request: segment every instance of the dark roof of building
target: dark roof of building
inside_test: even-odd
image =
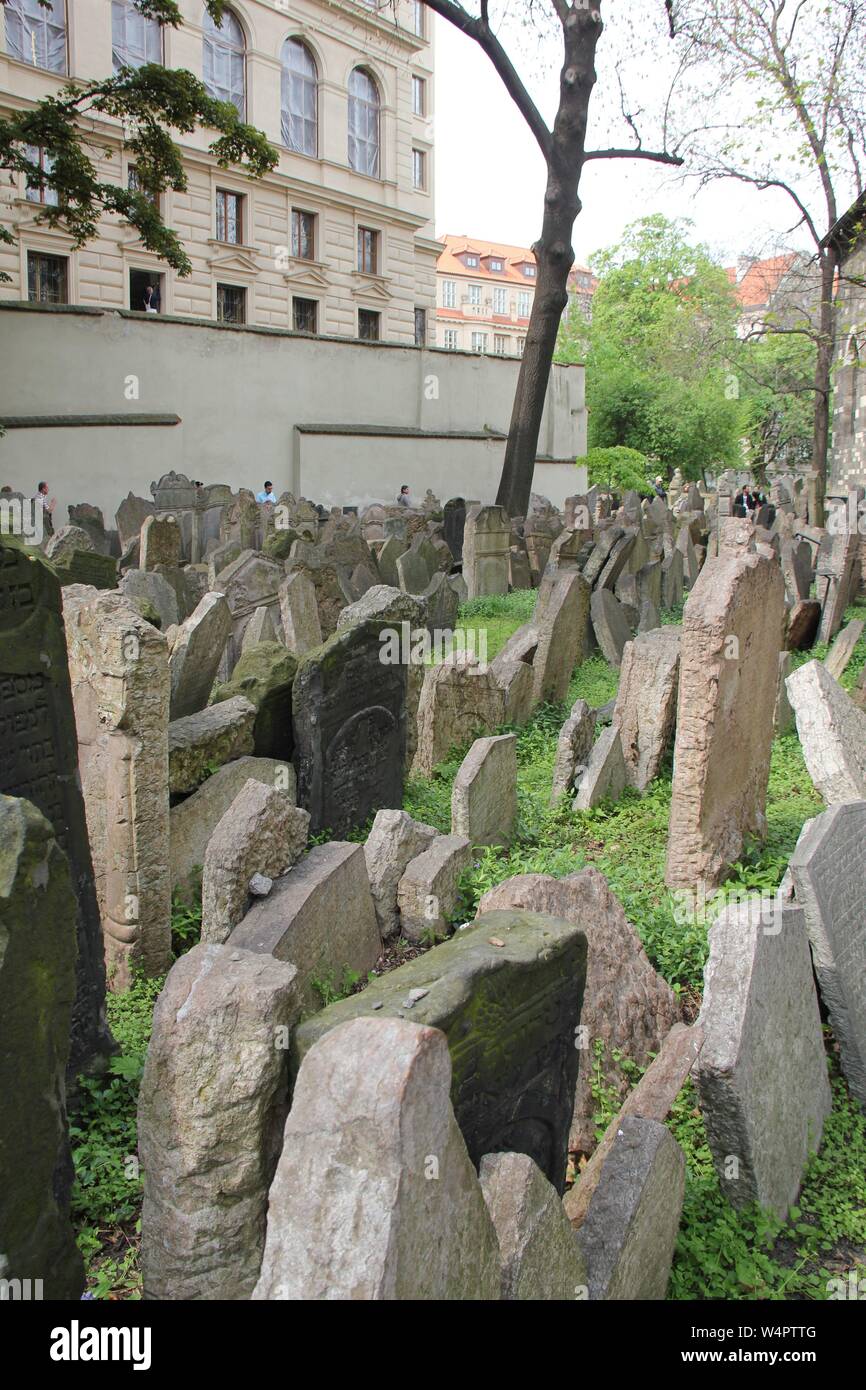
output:
[[[863,192],[842,217],[838,219],[821,243],[822,246],[835,245],[843,257],[852,250],[866,230],[866,191]]]

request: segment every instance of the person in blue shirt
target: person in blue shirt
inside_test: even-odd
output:
[[[277,498],[273,490],[273,483],[267,479],[264,484],[264,490],[256,494],[256,501],[259,503],[269,503],[276,504]]]

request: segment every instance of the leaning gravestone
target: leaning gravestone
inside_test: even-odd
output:
[[[299,803],[311,812],[311,834],[328,828],[336,837],[363,824],[370,814],[382,808],[398,806],[402,799],[402,774],[406,745],[406,665],[381,662],[380,623],[369,622],[335,633],[324,645],[306,654],[300,661],[293,685],[293,713]]]
[[[853,1094],[866,1109],[866,799],[834,806],[805,824],[790,862],[797,904],[803,908],[820,992],[839,1046],[841,1065]]]
[[[721,1189],[736,1208],[755,1201],[784,1219],[798,1192],[807,1160],[819,1148],[824,1122],[831,1109],[831,1097],[804,913],[776,900],[769,909],[756,897],[722,911],[710,931],[710,954],[705,973],[703,1002],[698,1022],[705,1032],[696,1070],[700,1100]]]
[[[463,576],[466,581],[469,599],[484,595],[505,594],[508,589],[508,561],[510,526],[505,509],[500,506],[473,506],[466,514],[463,545]]]
[[[78,778],[77,740],[58,580],[46,562],[0,537],[0,792],[30,800],[51,823],[58,843],[69,859],[77,902],[76,932],[78,945],[76,1002],[73,1011],[69,1069],[72,1076],[112,1049],[112,1045],[105,1021],[105,971],[100,920],[82,795]]]
[[[590,591],[587,581],[577,571],[561,570],[545,573],[542,577],[532,621],[538,635],[537,649],[533,662],[533,703],[560,702],[566,698],[574,668],[582,659],[589,615]]]
[[[224,594],[209,591],[202,599],[192,614],[180,626],[174,638],[169,659],[171,692],[170,705],[170,719],[176,719],[197,712],[207,704],[224,648],[232,629],[232,616]]]
[[[144,1178],[142,1221],[142,1268],[146,1300],[248,1300],[257,1279],[264,1245],[268,1189],[275,1169],[286,1110],[286,1039],[299,1014],[293,967],[228,946],[197,944],[175,963],[157,1002],[139,1097],[138,1140]]]
[[[138,539],[141,528],[148,516],[154,515],[156,509],[154,503],[137,497],[130,491],[116,511],[115,518],[121,547],[124,551],[130,543]]]
[[[628,784],[642,793],[659,773],[666,753],[674,737],[680,660],[680,627],[671,625],[641,633],[624,648],[614,719],[619,727]]]
[[[580,777],[586,769],[593,744],[597,713],[583,700],[579,698],[572,707],[568,718],[563,725],[558,738],[552,783],[551,804],[555,804],[560,797],[571,790],[576,779]]]
[[[497,1239],[449,1099],[452,1063],[442,1033],[395,1018],[358,1018],[324,1036],[307,1054],[298,1076],[278,1168],[269,1194],[267,1234],[260,1277],[252,1296],[254,1300],[494,1300],[499,1294],[499,1255]]]
[[[739,856],[746,836],[763,837],[784,604],[784,584],[778,563],[755,554],[723,555],[705,565],[686,605],[683,620],[673,781],[665,881],[672,888],[716,887]]]
[[[43,1292],[31,1295],[56,1300],[78,1300],[84,1285],[84,1271],[69,1218],[69,1199],[73,1175],[66,1116],[65,1079],[75,987],[75,942],[69,926],[77,913],[68,864],[45,817],[28,800],[0,795],[0,1280],[39,1281]]]
[[[813,659],[786,678],[787,694],[794,711],[804,760],[815,787],[829,805],[866,798],[866,713],[857,707],[847,692],[836,682],[823,664]]]
[[[363,992],[328,1007],[299,1026],[294,1035],[292,1067],[295,1073],[313,1044],[342,1022],[363,1016],[392,1019],[406,1014],[414,1022],[443,1030],[448,1039],[453,1069],[451,1095],[457,1120],[475,1165],[488,1153],[503,1151],[527,1153],[561,1194],[564,1184],[569,1129],[580,1054],[574,1046],[580,1015],[586,970],[586,939],[581,928],[554,918],[522,912],[489,912],[444,943],[369,984]]]

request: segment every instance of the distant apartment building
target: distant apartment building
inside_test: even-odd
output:
[[[134,228],[114,214],[102,216],[96,238],[78,250],[64,231],[38,222],[39,205],[54,202],[49,155],[35,151],[46,177],[38,187],[25,187],[23,177],[0,190],[0,220],[15,233],[15,246],[0,245],[0,266],[12,279],[0,287],[2,299],[147,311],[354,338],[424,344],[432,339],[438,245],[433,236],[433,56],[431,14],[415,0],[362,3],[351,0],[232,0],[217,28],[200,0],[180,0],[184,25],[162,28],[124,0],[54,0],[49,10],[34,0],[9,0],[0,7],[0,108],[23,109],[58,91],[70,79],[100,79],[125,66],[159,63],[196,74],[214,97],[230,102],[279,149],[279,163],[263,180],[248,180],[237,169],[221,169],[208,150],[208,131],[178,137],[189,187],[161,195],[162,218],[177,232],[193,265],[184,279],[143,247]],[[138,176],[119,121],[90,117],[91,151],[101,179],[134,188]]]
[[[772,324],[782,327],[814,318],[820,301],[820,276],[817,272],[813,258],[801,254],[787,253],[764,259],[742,257],[737,266],[727,268],[725,273],[735,289],[740,308],[739,337],[761,337]]]
[[[443,246],[437,265],[436,343],[439,347],[502,356],[522,356],[534,297],[537,269],[532,249],[448,234],[440,239]],[[569,276],[569,292],[591,311],[591,300],[596,282],[589,271],[576,267]]]

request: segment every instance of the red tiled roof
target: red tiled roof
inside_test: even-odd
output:
[[[748,266],[744,274],[740,275],[737,268],[726,268],[726,273],[731,283],[735,284],[737,296],[743,309],[760,307],[767,304],[777,289],[782,278],[791,268],[795,260],[794,254],[786,254],[765,259],[752,261]]]
[[[535,259],[532,249],[465,236],[447,234],[438,238],[443,244],[443,250],[438,259],[437,270],[440,274],[517,284],[530,289],[534,287],[535,277],[526,277],[520,268],[524,263],[535,264]],[[478,267],[467,267],[459,257],[466,252],[480,258]],[[484,258],[503,261],[503,271],[494,271],[484,264]],[[583,267],[574,267],[572,273],[579,270],[589,274]]]

